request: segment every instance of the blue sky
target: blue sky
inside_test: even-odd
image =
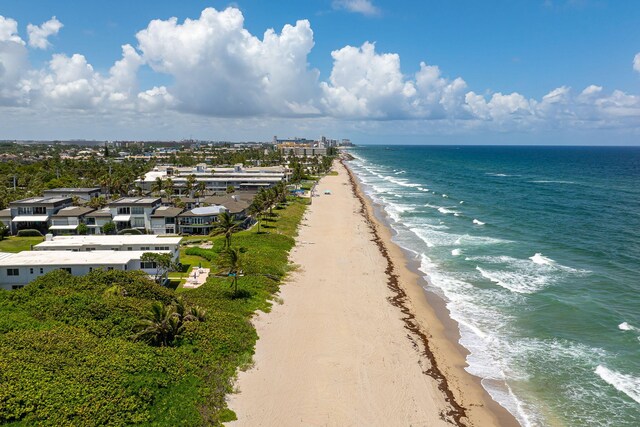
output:
[[[0,60],[11,73],[0,74],[1,138],[142,138],[269,139],[272,134],[347,137],[363,142],[388,142],[390,137],[402,142],[503,143],[553,143],[636,144],[640,139],[640,58],[634,70],[634,59],[640,48],[640,3],[633,1],[577,0],[447,1],[321,0],[289,1],[120,1],[96,2],[6,0],[0,1]],[[40,26],[55,16],[58,21],[40,42],[31,43],[27,24]],[[115,62],[122,59],[122,44],[132,47],[119,79],[110,74]],[[176,17],[178,22],[151,30],[150,21]],[[263,43],[264,32],[271,28],[275,31],[276,44]],[[191,32],[212,34],[190,45]],[[228,17],[235,23],[230,31],[219,30]],[[280,39],[285,24],[293,28],[289,37]],[[186,17],[197,22],[193,27],[182,26]],[[214,10],[205,20],[200,14],[208,7]],[[148,29],[146,42],[136,35]],[[181,52],[178,65],[174,53]]]

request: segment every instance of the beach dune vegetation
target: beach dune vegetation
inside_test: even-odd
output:
[[[22,289],[0,293],[0,422],[15,425],[84,426],[138,424],[195,426],[220,424],[236,417],[226,406],[225,396],[233,391],[233,380],[239,367],[244,366],[251,360],[257,338],[256,331],[249,320],[256,310],[268,311],[280,282],[289,271],[288,255],[308,200],[293,198],[285,209],[278,212],[277,225],[279,233],[258,233],[254,230],[240,231],[234,235],[235,246],[250,248],[240,255],[242,270],[246,273],[239,286],[246,298],[229,298],[229,278],[211,275],[205,284],[196,289],[171,289],[160,286],[141,271],[96,270],[86,276],[73,276],[61,270],[43,275]],[[214,249],[190,248],[216,262],[224,245],[224,236],[212,237]]]

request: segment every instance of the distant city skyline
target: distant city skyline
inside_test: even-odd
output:
[[[421,2],[370,0],[314,0],[301,2],[219,1],[192,1],[187,4],[165,1],[58,2],[9,0],[0,5],[0,139],[85,139],[166,140],[184,139],[269,141],[273,135],[286,136],[349,138],[355,143],[640,145],[640,3],[597,0],[566,0]]]

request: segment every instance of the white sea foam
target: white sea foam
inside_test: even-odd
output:
[[[598,365],[595,371],[596,374],[606,382],[618,390],[622,392],[638,403],[640,403],[640,378],[614,371],[602,365]]]
[[[537,253],[532,256],[528,258],[536,264],[543,265],[554,265],[555,261],[550,258],[544,256],[540,253]]]
[[[619,330],[628,331],[636,330],[639,329],[635,327],[626,322],[623,322],[618,325]]]
[[[486,173],[486,175],[498,177],[507,177],[512,176],[507,174],[501,173]]]
[[[425,192],[429,192],[429,189],[428,188],[424,188],[424,187],[419,186],[416,188],[420,191]]]
[[[480,226],[485,225],[485,223],[481,221],[480,221],[477,219],[473,219],[473,224],[480,225]]]
[[[443,214],[457,214],[457,212],[445,207],[438,207],[438,211]]]
[[[476,270],[485,278],[498,285],[513,292],[524,294],[529,294],[534,293],[545,287],[549,282],[549,277],[545,275],[540,275],[525,271],[495,271],[486,269],[476,266]]]
[[[460,201],[459,204],[463,204],[464,202],[465,201]]]
[[[406,171],[402,170],[395,172],[396,175],[398,175],[406,173]]]
[[[444,198],[448,198],[448,195],[446,194],[442,194],[443,199]]]
[[[462,250],[458,248],[451,250],[451,255],[454,256],[460,256],[462,254]]]

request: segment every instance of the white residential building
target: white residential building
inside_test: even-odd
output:
[[[44,274],[54,270],[63,269],[75,276],[85,275],[96,269],[117,270],[141,270],[150,275],[154,275],[156,271],[155,266],[141,263],[141,255],[148,251],[102,251],[76,252],[65,250],[52,250],[50,251],[25,251],[17,253],[0,253],[0,289],[12,290],[22,287]]]
[[[111,202],[108,207],[111,212],[112,217],[118,231],[131,228],[143,230],[152,230],[151,217],[152,213],[161,205],[161,198],[148,197],[144,198],[130,197],[125,197]]]
[[[182,237],[164,237],[156,235],[93,235],[55,236],[47,235],[45,241],[38,244],[33,247],[34,251],[55,251],[90,252],[94,251],[135,252],[170,252],[175,262],[179,260],[179,247]]]
[[[273,186],[282,181],[288,181],[291,176],[291,170],[283,166],[257,167],[245,167],[240,163],[231,168],[211,168],[202,163],[193,167],[158,166],[146,174],[144,180],[135,181],[146,191],[150,191],[157,178],[164,180],[171,178],[173,182],[175,191],[179,194],[187,194],[187,182],[190,175],[195,177],[194,191],[196,190],[195,185],[201,182],[205,183],[206,192],[224,192],[230,185],[237,190],[256,190]]]

